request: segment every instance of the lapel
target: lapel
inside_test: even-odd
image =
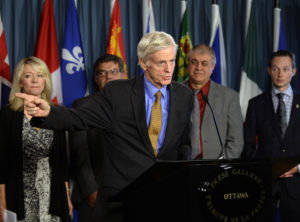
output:
[[[178,98],[179,99],[176,95],[176,86],[171,83],[171,84],[167,86],[169,91],[169,96],[170,96],[168,117],[165,135],[164,141],[159,153],[158,156],[162,155],[165,149],[163,148],[168,147],[169,140],[172,139],[170,135],[173,128],[174,128],[173,123],[175,123],[174,120],[176,120],[176,109],[181,106],[180,105],[178,102]]]
[[[145,101],[144,80],[144,75],[143,75],[136,77],[135,82],[133,86],[133,93],[131,99],[131,101],[135,118],[137,127],[141,137],[145,145],[150,152],[153,153],[153,151],[150,140],[148,134],[148,129],[146,121],[146,114]]]
[[[266,96],[265,103],[264,101],[265,106],[261,108],[265,110],[264,113],[266,113],[266,117],[268,115],[270,115],[270,123],[273,129],[276,133],[279,139],[280,137],[281,139],[281,135],[280,124],[279,125],[278,121],[276,117],[276,114],[274,110],[274,105],[272,97],[271,91],[267,93]]]

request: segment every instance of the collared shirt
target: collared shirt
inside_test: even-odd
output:
[[[165,136],[166,129],[168,116],[169,108],[169,92],[166,85],[159,89],[156,87],[148,80],[146,76],[144,76],[144,81],[145,97],[146,117],[147,124],[148,128],[149,128],[151,120],[151,115],[152,107],[155,101],[155,94],[160,90],[162,94],[161,98],[162,116],[162,124],[157,144],[157,153],[159,153],[160,149],[163,144]]]
[[[291,112],[292,105],[293,99],[293,92],[290,84],[289,86],[285,91],[281,92],[276,88],[277,87],[272,86],[271,94],[272,92],[272,98],[274,106],[274,112],[276,113],[279,102],[279,100],[277,94],[279,93],[283,93],[283,100],[285,105],[286,111],[286,116],[287,124],[289,123]]]
[[[291,112],[293,100],[293,93],[291,85],[289,85],[289,86],[285,91],[281,92],[273,85],[272,86],[272,91],[271,89],[273,103],[274,105],[274,109],[275,113],[276,113],[278,106],[279,103],[279,99],[277,95],[279,93],[283,93],[283,99],[286,109],[286,114],[287,124],[289,123]],[[298,166],[298,172],[300,172],[300,163]]]
[[[203,98],[203,95],[208,95],[209,90],[210,86],[210,80],[201,88],[201,92],[197,94],[197,98],[199,103],[199,108],[200,108],[199,112],[200,116],[200,153],[197,157],[201,159],[203,155],[203,148],[201,132],[201,128],[204,115],[205,107],[206,107],[206,103]],[[191,86],[189,83],[189,87],[194,90]]]

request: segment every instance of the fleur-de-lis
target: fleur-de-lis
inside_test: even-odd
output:
[[[69,50],[64,48],[62,50],[62,58],[67,61],[69,61],[66,66],[66,70],[68,74],[74,74],[74,73],[79,71],[80,69],[85,70],[84,64],[83,61],[83,56],[81,48],[79,46],[75,46],[72,51],[72,55]]]

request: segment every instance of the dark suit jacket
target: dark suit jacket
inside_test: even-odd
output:
[[[86,200],[89,195],[98,190],[101,180],[101,168],[103,164],[103,160],[102,129],[89,129],[84,131],[73,131],[69,133],[69,142],[70,152],[71,168],[72,176],[74,179],[74,183],[72,195],[72,200],[79,203]],[[87,99],[91,99],[93,95],[87,97],[81,98],[73,102],[73,107],[77,107],[81,105]]]
[[[177,82],[173,82],[168,87],[170,94],[170,103],[167,127],[164,142],[156,159],[151,144],[148,134],[148,128],[146,122],[145,97],[144,84],[143,76],[139,76],[129,80],[117,80],[107,83],[102,92],[95,94],[92,99],[87,101],[76,109],[67,109],[63,107],[51,107],[51,111],[49,115],[46,119],[32,118],[32,124],[44,128],[69,129],[85,129],[89,127],[99,128],[103,128],[104,152],[104,157],[103,176],[104,188],[102,194],[108,196],[113,195],[129,184],[155,163],[157,159],[162,160],[171,160],[188,159],[190,154],[189,124],[190,114],[192,106],[192,93],[187,87]]]
[[[275,115],[271,92],[267,92],[252,99],[249,102],[244,129],[244,136],[245,144],[242,156],[248,158],[264,158],[295,157],[300,157],[300,105],[300,95],[294,92],[290,120],[283,141],[281,140],[280,131],[280,127]],[[295,198],[300,198],[300,177],[298,172],[293,178],[284,179],[291,196]],[[258,147],[256,144],[256,135],[258,139]]]
[[[23,177],[22,133],[23,125],[23,112],[17,112],[13,111],[7,106],[1,110],[0,117],[0,184],[5,184],[6,194],[7,208],[12,211],[17,213],[18,220],[24,219],[24,200]],[[68,179],[67,174],[67,163],[66,136],[64,131],[54,131],[53,146],[51,151],[49,160],[52,171],[51,182],[50,211],[51,214],[61,216],[63,221],[69,221],[67,200],[65,183]]]

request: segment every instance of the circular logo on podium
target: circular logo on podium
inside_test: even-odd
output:
[[[204,197],[206,207],[211,216],[219,221],[232,222],[250,221],[254,218],[264,209],[264,205],[266,201],[266,188],[262,179],[255,173],[246,169],[233,168],[219,173],[208,183],[206,185]]]

